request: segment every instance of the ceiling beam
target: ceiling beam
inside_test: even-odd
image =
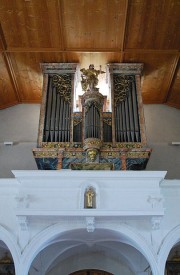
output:
[[[63,26],[63,5],[61,0],[58,0],[58,7],[59,15],[59,19],[60,25],[59,23],[60,27],[59,25],[60,28],[61,40],[63,52],[62,50],[62,56],[63,62],[66,62],[65,47],[64,35]]]
[[[0,22],[0,43],[2,50],[2,51],[6,51],[7,47],[7,46],[4,35],[1,24]]]
[[[127,26],[128,18],[129,4],[129,0],[126,0],[126,5],[125,12],[126,12],[123,28],[123,33],[121,45],[122,50],[121,55],[121,62],[123,62],[124,57],[124,53],[126,38],[126,34]]]
[[[14,72],[10,55],[6,50],[7,50],[7,46],[6,42],[2,28],[1,23],[0,26],[0,38],[2,49],[3,49],[2,54],[3,55],[6,67],[7,70],[10,78],[11,83],[14,89],[16,98],[19,103],[21,101],[20,97],[20,93],[17,81],[16,76]]]
[[[63,53],[80,52],[92,53],[96,52],[95,53],[107,52],[111,53],[118,52],[116,53],[121,52],[121,51],[120,47],[119,49],[110,48],[112,49],[107,48],[99,49],[101,48],[94,49],[82,48],[76,49],[78,48],[64,49],[65,50],[58,48],[50,48],[36,47],[38,48],[32,47],[28,47],[24,48],[20,47],[7,47],[9,48],[4,51],[9,52],[43,52],[59,52]]]
[[[178,50],[167,50],[147,49],[126,49],[122,51],[121,50],[120,48],[98,48],[94,49],[82,48],[69,48],[62,50],[64,49],[58,48],[52,48],[34,47],[9,47],[1,51],[8,53],[20,52],[24,53],[29,52],[29,53],[34,52],[51,52],[70,53],[76,53],[74,52],[83,53],[122,53],[144,53],[162,54],[160,53],[166,54],[170,54],[179,55],[180,53]]]

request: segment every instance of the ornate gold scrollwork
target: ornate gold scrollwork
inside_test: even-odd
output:
[[[88,112],[91,107],[92,106],[93,106],[100,112],[101,107],[102,109],[102,104],[96,101],[91,101],[87,102],[84,109],[85,109],[85,114]]]
[[[69,74],[65,74],[59,75],[55,74],[57,75],[53,75],[52,81],[54,86],[57,88],[57,92],[61,93],[60,94],[64,99],[66,101],[70,103],[71,101],[71,87],[72,89],[71,80],[71,76]]]
[[[73,126],[77,126],[78,124],[82,122],[82,118],[74,118],[73,121]]]
[[[110,118],[103,118],[103,122],[110,126],[112,126],[112,119]]]
[[[124,101],[128,95],[128,94],[130,90],[130,82],[134,81],[134,77],[132,76],[116,74],[114,76],[114,83],[113,81],[114,87],[114,96],[115,106],[120,102]]]

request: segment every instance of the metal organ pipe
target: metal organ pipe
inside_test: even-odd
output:
[[[130,130],[129,115],[130,115],[128,111],[128,97],[127,97],[124,103],[125,105],[125,112],[126,122],[126,126],[127,140],[129,143],[131,141],[130,136]]]
[[[52,101],[51,116],[51,121],[50,125],[51,124],[50,128],[50,132],[51,142],[55,141],[54,140],[54,126],[55,120],[54,122],[55,118],[55,114],[56,100],[56,96],[54,92],[54,88],[52,88]]]
[[[64,142],[64,135],[65,121],[65,110],[66,112],[65,107],[65,103],[63,99],[63,109],[64,111],[62,113],[62,140],[60,141]]]
[[[52,80],[50,77],[48,80],[48,85],[47,100],[47,104],[45,118],[44,136],[44,141],[50,141],[50,125],[51,113],[51,109],[52,103],[51,105],[52,99]]]
[[[100,138],[100,116],[98,108],[96,107],[94,103],[92,103],[90,107],[88,109],[85,114],[85,138]]]
[[[127,89],[127,93],[125,97],[118,101],[115,105],[115,137],[117,142],[140,142],[140,128],[139,121],[138,108],[135,83],[135,78],[128,78],[128,76],[127,75],[127,80],[129,80],[129,88]],[[115,80],[117,84],[121,80],[121,76],[120,74],[120,79],[116,76]],[[116,91],[117,94],[122,92],[120,88],[117,86],[118,87]]]
[[[69,101],[65,99],[65,97],[61,95],[61,91],[57,90],[57,88],[53,86],[52,76],[49,76],[48,85],[47,97],[46,104],[46,110],[45,117],[44,130],[43,141],[48,142],[69,142],[70,140],[70,129],[71,107]]]
[[[134,141],[140,142],[140,134],[139,123],[138,108],[137,102],[136,91],[135,83],[133,81],[133,87],[132,91],[133,91],[132,95],[133,103],[134,119],[135,127],[135,136],[136,140]]]
[[[59,122],[58,127],[59,137],[58,141],[61,141],[61,138],[62,134],[61,136],[62,132],[61,130],[62,124],[62,107],[63,109],[62,99],[60,95],[59,97],[60,105],[59,109],[60,107],[59,112]]]
[[[59,94],[57,94],[57,98],[56,111],[55,126],[55,141],[58,141],[59,131],[58,133],[59,118],[60,105],[60,101]]]
[[[132,143],[134,140],[134,133],[135,129],[134,124],[133,112],[132,97],[132,85],[131,83],[131,87],[128,98],[128,111],[129,115],[130,127],[130,137],[132,139],[130,139]]]
[[[122,105],[122,114],[121,112],[122,118],[122,123],[123,127],[122,125],[123,133],[123,141],[126,141],[126,132],[125,117],[125,113],[124,104],[123,103],[125,102],[122,102],[121,107]]]
[[[92,127],[93,131],[92,136],[95,137],[96,137],[96,132],[95,134],[96,128],[95,114],[96,112],[95,113],[95,108],[93,105],[93,121],[92,119],[93,123]]]

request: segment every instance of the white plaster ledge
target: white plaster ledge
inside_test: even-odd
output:
[[[172,180],[163,180],[160,185],[161,188],[168,188],[177,187],[175,188],[179,187],[180,189],[180,179],[178,180],[179,179],[176,179]]]
[[[166,175],[167,171],[84,171],[76,171],[68,169],[63,169],[65,170],[58,170],[54,171],[54,170],[50,171],[44,170],[12,170],[12,172],[16,178],[30,178],[49,177],[53,178],[58,177],[65,177],[72,178],[76,177],[87,178],[105,178],[110,177],[111,179],[114,178],[127,178],[125,179],[133,178],[137,178],[135,179],[142,178],[149,178],[160,179],[160,180],[164,179],[165,175]]]
[[[155,211],[131,211],[133,210],[125,211],[105,210],[90,209],[76,210],[62,210],[64,211],[58,210],[35,210],[29,209],[21,210],[17,209],[16,211],[16,215],[19,216],[51,216],[58,217],[56,216],[63,217],[76,217],[74,216],[83,217],[91,216],[98,217],[143,217],[148,216],[146,217],[153,216],[164,216],[164,210]]]
[[[19,183],[17,179],[0,179],[0,196],[9,195],[13,195],[11,194],[17,193],[18,189]]]

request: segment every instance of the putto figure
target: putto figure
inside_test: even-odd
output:
[[[94,65],[90,63],[89,68],[90,69],[86,69],[84,68],[80,70],[82,73],[81,78],[82,76],[81,84],[83,92],[84,91],[88,91],[86,90],[93,91],[97,90],[98,80],[98,75],[104,73],[106,73],[105,72],[101,70],[101,65],[99,70],[94,69]]]

